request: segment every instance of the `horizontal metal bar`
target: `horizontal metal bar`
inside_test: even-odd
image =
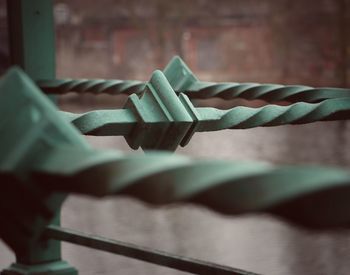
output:
[[[323,100],[335,98],[350,97],[350,89],[340,88],[331,88],[325,87],[317,88],[301,85],[259,84],[261,83],[243,83],[227,82],[223,83],[207,82],[198,82],[183,90],[174,90],[178,93],[182,92],[192,99],[198,99],[221,98],[227,100],[238,98],[253,100],[259,99],[270,103],[279,101],[298,102],[319,102]],[[48,94],[63,94],[71,92],[101,94],[109,94],[113,95],[124,94],[141,93],[147,83],[133,80],[124,80],[78,79],[57,79],[55,80],[43,80],[36,82],[44,92]]]
[[[58,226],[51,225],[47,227],[44,233],[45,237],[63,241],[115,254],[155,264],[195,274],[200,274],[237,275],[258,275],[255,273],[249,272],[234,268],[204,261],[171,254],[169,253],[157,250],[151,250],[147,248],[133,244],[127,243],[106,238],[94,235],[88,234],[65,228],[62,228]]]
[[[2,82],[0,113],[3,120],[0,126],[2,137],[0,160],[0,182],[4,184],[15,184],[11,176],[18,180],[18,184],[27,184],[44,196],[45,208],[50,213],[60,206],[63,198],[53,198],[47,194],[79,193],[93,196],[126,195],[159,206],[177,203],[194,203],[224,214],[233,215],[256,212],[264,212],[276,214],[288,220],[310,228],[336,228],[350,225],[349,197],[350,189],[350,176],[348,171],[324,167],[300,167],[296,166],[276,167],[267,164],[224,161],[195,161],[183,156],[156,152],[143,155],[124,155],[120,152],[92,150],[83,137],[63,117],[46,98],[19,69],[12,69]],[[219,110],[207,117],[191,105],[182,94],[177,98],[174,94],[166,95],[174,92],[158,71],[150,82],[149,89],[140,99],[135,95],[129,97],[129,109],[120,110],[120,115],[124,124],[132,126],[135,140],[141,144],[141,138],[145,136],[145,145],[158,145],[159,140],[169,141],[180,140],[188,129],[193,130],[192,123],[203,121],[213,123],[204,127],[231,127],[249,123],[267,125],[274,123],[293,123],[308,122],[326,117],[333,119],[349,115],[349,99],[335,99],[316,104],[299,103],[287,107],[275,106],[267,106],[261,109],[250,109],[247,115],[243,109],[237,109],[234,114],[227,110],[229,118],[235,125],[220,124],[227,119],[225,111]],[[45,216],[44,220],[50,219],[50,215],[39,209],[29,209],[34,215]],[[45,224],[35,224],[35,232],[42,230]],[[181,108],[187,112],[181,117],[176,115]],[[135,127],[133,114],[137,119],[140,127]],[[97,118],[98,122],[109,115],[103,114]],[[19,216],[19,220],[27,221],[27,217]],[[35,196],[28,192],[29,197],[35,201]],[[11,193],[7,191],[2,195],[7,197]],[[163,128],[169,131],[164,134]]]
[[[103,94],[127,94],[138,93],[142,92],[145,87],[146,83],[141,81],[131,80],[122,80],[90,79],[56,79],[52,80],[41,80],[37,81],[37,85],[47,94],[63,94],[71,92],[84,93]]]
[[[89,135],[112,136],[125,136],[129,134],[137,122],[137,118],[131,110],[127,109],[120,109],[116,110],[107,110],[91,111],[83,114],[79,114],[67,112],[61,112],[67,120],[74,124],[74,126],[78,128],[81,133]]]
[[[349,171],[327,167],[302,166],[287,166],[275,167],[265,163],[199,160],[195,161],[183,156],[150,152],[145,155],[130,155],[114,154],[110,152],[98,152],[59,147],[56,151],[51,150],[51,155],[31,174],[31,180],[43,189],[48,191],[68,193],[78,193],[101,197],[106,196],[129,196],[143,201],[155,206],[162,206],[183,203],[189,203],[210,208],[214,211],[232,216],[248,213],[264,212],[274,214],[294,223],[305,227],[318,229],[329,228],[350,227],[350,215],[348,199],[350,192],[350,176]]]
[[[347,120],[350,119],[350,98],[342,98],[338,99],[329,99],[316,104],[300,102],[288,106],[268,105],[258,108],[253,108],[240,106],[227,110],[222,110],[211,108],[197,108],[199,115],[201,119],[197,130],[198,132],[215,131],[226,129],[245,129],[259,127],[276,126],[294,124],[306,124],[321,121]]]
[[[154,149],[174,151],[180,145],[185,147],[195,132],[213,131],[227,129],[243,129],[264,126],[274,126],[290,124],[304,124],[318,121],[350,119],[350,97],[329,99],[316,103],[299,102],[287,106],[269,105],[259,108],[240,106],[227,110],[221,110],[214,108],[196,108],[185,94],[181,93],[177,95],[172,86],[180,87],[160,71],[155,71],[146,86],[141,96],[134,94],[130,95],[123,110],[98,110],[79,115],[65,113],[66,117],[84,134],[95,135],[123,135],[131,148],[136,149],[140,147],[145,150]]]
[[[350,97],[350,89],[323,87],[318,88],[302,85],[289,85],[271,84],[249,83],[224,82],[220,83],[200,81],[193,73],[180,57],[175,56],[169,63],[164,70],[165,75],[175,92],[180,93],[185,93],[190,99],[206,99],[216,97],[228,100],[229,99],[241,98],[249,100],[259,99],[270,103],[282,101],[293,102],[306,102],[313,103],[322,101],[328,99]],[[78,79],[63,79],[59,80],[43,80],[36,82],[46,93],[61,94],[70,92],[85,93],[94,93],[96,94],[105,93],[114,95],[119,94],[126,94],[139,93],[143,92],[147,82],[131,80]]]
[[[309,103],[297,103],[287,106],[269,105],[259,108],[253,108],[240,106],[227,110],[222,110],[210,107],[206,108],[195,108],[198,113],[197,132],[215,131],[225,129],[244,129],[265,126],[275,126],[291,124],[305,124],[319,121],[342,120],[350,119],[350,98],[343,99],[332,99],[313,104]],[[106,136],[125,136],[129,135],[135,126],[141,124],[148,130],[153,125],[167,124],[167,121],[160,119],[152,122],[140,121],[130,109],[122,109],[118,110],[99,110],[81,114],[74,114],[67,112],[60,112],[77,127],[81,133],[89,135]]]
[[[249,83],[232,83],[228,82],[224,83],[208,82],[197,82],[183,91],[178,92],[185,92],[188,97],[195,99],[222,98],[228,100],[230,99],[241,98],[249,100],[263,100],[270,103],[282,101],[293,102],[306,102],[313,103],[328,99],[350,97],[350,89],[340,88],[333,88],[323,87],[317,88],[301,85],[289,85],[271,84]]]

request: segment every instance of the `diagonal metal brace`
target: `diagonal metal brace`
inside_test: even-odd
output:
[[[44,234],[48,238],[59,240],[112,253],[155,264],[191,273],[192,274],[199,274],[208,275],[212,274],[223,275],[259,275],[256,273],[250,272],[239,269],[200,260],[172,254],[162,251],[151,249],[133,244],[84,233],[69,229],[51,225],[47,227]]]

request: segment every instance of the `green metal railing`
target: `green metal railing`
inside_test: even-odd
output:
[[[240,98],[251,100],[259,99],[270,103],[282,101],[295,102],[308,102],[313,103],[328,99],[343,98],[350,97],[350,89],[340,88],[316,88],[300,85],[290,85],[247,83],[216,83],[199,81],[193,73],[183,61],[178,57],[174,57],[169,63],[164,70],[164,74],[172,87],[176,93],[184,93],[191,99],[205,99],[217,97],[227,100],[231,99]],[[110,95],[142,93],[147,83],[134,80],[114,80],[92,79],[54,79],[52,80],[38,80],[37,83],[44,92],[48,94],[57,94],[59,95],[71,92],[75,92],[81,94],[85,93],[100,94],[112,94]]]
[[[314,88],[303,86],[286,86],[273,84],[237,83],[211,83],[199,81],[180,58],[175,57],[163,71],[155,71],[149,82],[113,80],[58,80],[54,78],[54,63],[52,1],[44,0],[8,0],[12,62],[22,68],[13,67],[0,79],[0,180],[2,184],[0,196],[0,216],[4,221],[0,229],[0,236],[16,254],[16,262],[1,274],[77,274],[77,270],[61,259],[60,242],[65,241],[197,274],[254,274],[242,270],[175,255],[60,227],[59,220],[60,209],[69,193],[83,194],[97,197],[127,195],[158,206],[179,203],[190,203],[202,205],[224,214],[233,215],[255,212],[267,212],[304,227],[315,229],[330,229],[350,226],[350,215],[348,199],[350,195],[350,173],[346,170],[327,167],[305,166],[276,166],[264,163],[202,160],[195,160],[167,152],[149,152],[154,149],[173,151],[180,145],[185,146],[196,132],[308,123],[327,120],[346,120],[350,118],[350,89]],[[71,91],[82,93],[126,93],[130,95],[124,109],[110,110],[97,110],[82,115],[59,111],[45,94],[62,94]],[[289,106],[269,105],[258,108],[238,106],[229,110],[195,107],[189,99],[210,97],[260,99],[270,102],[289,101]],[[126,155],[116,151],[103,151],[92,149],[81,134],[96,135],[123,135],[132,149],[142,148],[147,153]]]
[[[180,93],[178,98],[163,73],[156,71],[149,83],[145,85],[144,91],[140,98],[134,94],[130,95],[124,109],[112,110],[101,110],[93,111],[83,114],[74,114],[66,112],[63,114],[84,134],[91,135],[114,136],[121,135],[125,137],[131,148],[136,149],[140,147],[145,150],[150,149],[175,150],[178,145],[185,146],[195,132],[203,132],[227,129],[244,129],[262,126],[274,126],[290,124],[304,124],[318,121],[345,120],[350,118],[350,98],[337,98],[329,99],[316,103],[299,102],[288,106],[268,105],[258,108],[252,108],[240,106],[227,110],[222,110],[214,108],[195,108],[189,99],[184,93]]]

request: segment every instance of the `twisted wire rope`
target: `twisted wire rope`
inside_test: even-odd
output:
[[[205,99],[216,97],[227,100],[237,98],[243,98],[249,100],[253,100],[257,99],[266,101],[267,102],[276,102],[281,101],[296,102],[300,101],[313,103],[328,99],[346,97],[350,97],[350,89],[338,88],[316,88],[300,85],[288,85],[270,84],[248,83],[225,83],[203,82],[198,81],[188,88],[185,92],[190,98]]]
[[[350,98],[340,98],[338,99],[330,99],[315,104],[300,102],[288,106],[268,105],[259,108],[237,107],[227,110],[222,110],[210,108],[198,108],[199,113],[203,118],[198,131],[213,131],[225,129],[243,129],[264,126],[276,126],[290,124],[305,124],[319,121],[336,120],[344,120],[350,118]]]
[[[60,79],[58,80],[46,80],[38,81],[37,83],[46,93],[51,94],[63,94],[68,93],[73,91],[79,93],[107,94],[115,95],[120,94],[125,94],[140,93],[144,90],[145,86],[145,82],[132,80],[115,80],[93,79]]]
[[[199,81],[192,84],[190,87],[176,91],[184,93],[192,99],[207,99],[215,97],[221,98],[226,100],[240,98],[251,100],[259,99],[268,102],[277,102],[281,101],[296,102],[300,101],[313,103],[328,99],[350,97],[350,89],[340,88],[316,88],[300,85],[258,84],[260,83],[225,83],[205,82]],[[59,80],[46,80],[38,81],[38,85],[47,93],[52,94],[63,94],[74,91],[78,93],[109,94],[113,95],[124,94],[141,93],[144,89],[146,83],[141,81],[127,80],[79,79],[63,79]]]
[[[126,156],[110,154],[103,163],[95,164],[85,155],[85,166],[80,163],[77,170],[73,167],[68,168],[75,173],[66,174],[64,170],[59,172],[54,168],[50,171],[50,162],[46,168],[35,176],[35,180],[45,188],[51,188],[58,191],[74,192],[100,196],[111,195],[127,195],[154,205],[166,205],[181,202],[193,203],[207,207],[220,213],[235,215],[250,212],[266,212],[276,214],[299,224],[314,227],[348,226],[350,219],[348,196],[350,192],[350,173],[344,170],[332,168],[308,166],[291,166],[277,167],[264,163],[198,160],[194,161],[184,156],[155,153],[150,153],[146,155],[130,155]],[[307,210],[302,209],[308,204]]]
[[[291,124],[305,124],[320,121],[345,120],[350,118],[350,98],[339,98],[326,100],[319,103],[309,103],[299,102],[288,106],[268,105],[259,108],[255,108],[240,106],[226,110],[222,110],[210,107],[206,108],[196,108],[199,115],[198,127],[196,131],[200,132],[221,130],[226,129],[244,129],[265,126],[277,126]],[[129,134],[137,123],[142,123],[146,126],[148,122],[140,122],[135,114],[130,109],[120,109],[118,110],[103,110],[93,111],[81,114],[74,114],[66,112],[61,112],[70,122],[78,128],[81,133],[93,135],[121,135],[125,136]]]

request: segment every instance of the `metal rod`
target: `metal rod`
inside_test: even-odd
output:
[[[199,115],[201,119],[197,130],[198,132],[215,131],[226,129],[245,129],[258,127],[275,126],[294,124],[306,124],[321,121],[331,121],[346,120],[350,119],[350,98],[340,98],[338,99],[330,99],[313,104],[309,103],[301,102],[286,106],[272,105],[268,105],[258,108],[252,108],[240,106],[227,110],[222,110],[211,108],[197,108]]]
[[[55,62],[55,40],[53,10],[53,0],[38,0],[34,1],[24,0],[7,0],[8,17],[9,25],[8,34],[9,32],[11,63],[13,65],[19,66],[35,81],[43,78],[50,79],[55,78],[55,73],[56,69]],[[36,264],[44,262],[61,260],[61,247],[59,242],[55,241],[50,241],[44,245],[38,244],[28,247],[24,253],[16,253],[17,262],[27,264]],[[60,211],[58,211],[53,223],[59,224],[60,220]],[[16,101],[21,102],[21,95],[16,91],[14,96],[18,97]],[[51,101],[55,101],[54,96],[50,96]]]
[[[137,118],[130,109],[118,109],[116,110],[109,110],[91,111],[83,114],[79,114],[67,112],[60,112],[69,121],[82,133],[87,135],[106,136],[126,136],[131,132],[133,127],[137,124]]]
[[[270,103],[282,101],[293,102],[306,102],[313,103],[322,101],[328,99],[350,97],[350,89],[338,88],[318,88],[302,85],[289,85],[271,84],[249,83],[224,82],[220,83],[200,81],[180,57],[175,56],[168,64],[163,71],[173,90],[177,93],[183,93],[192,99],[206,99],[216,97],[226,99],[230,99],[241,98],[249,100],[259,99]],[[131,80],[78,79],[72,79],[50,80],[44,79],[36,82],[44,92],[52,94],[62,94],[70,92],[85,93],[93,93],[97,94],[104,93],[115,95],[120,94],[126,94],[139,93],[143,92],[147,82]]]
[[[242,129],[253,128],[263,126],[275,126],[291,124],[305,124],[320,121],[343,120],[350,119],[350,98],[345,98],[341,99],[330,99],[315,104],[301,102],[287,106],[269,105],[259,108],[253,108],[240,106],[227,110],[222,110],[210,107],[204,108],[195,108],[199,115],[198,126],[196,131],[200,132],[221,130],[226,129]],[[136,125],[141,124],[149,128],[156,123],[150,122],[139,121],[130,109],[120,109],[118,110],[99,110],[81,114],[75,114],[67,112],[61,112],[68,120],[78,128],[80,132],[87,135],[106,136],[128,136]],[[159,119],[158,123],[168,123]]]
[[[259,99],[268,102],[276,102],[281,101],[296,102],[300,101],[305,102],[319,102],[328,99],[346,97],[350,97],[350,89],[340,88],[329,88],[327,87],[317,88],[301,85],[259,84],[261,83],[242,83],[228,82],[224,83],[206,82],[198,81],[186,89],[174,90],[178,93],[182,92],[192,99],[207,99],[216,97],[228,100],[230,99],[241,98],[249,100]],[[146,82],[131,80],[125,80],[81,79],[58,79],[56,80],[43,80],[36,82],[44,92],[48,94],[63,94],[71,92],[101,94],[109,94],[113,95],[124,94],[141,93],[144,89]]]
[[[350,97],[350,89],[340,88],[331,88],[325,87],[317,88],[301,85],[289,85],[271,84],[249,83],[229,83],[231,82],[224,83],[206,82],[198,81],[186,89],[186,91],[177,91],[180,92],[185,92],[188,97],[195,99],[221,98],[226,100],[238,98],[241,98],[249,100],[263,100],[270,103],[283,101],[292,102],[306,102],[313,103],[322,101],[328,99]]]
[[[144,90],[146,83],[144,82],[133,80],[120,80],[90,79],[57,79],[53,80],[41,80],[37,81],[38,86],[47,94],[65,94],[71,92],[82,93],[105,94],[110,94],[114,95],[121,94],[125,94],[140,93]]]
[[[60,226],[49,225],[45,232],[45,237],[63,241],[108,252],[159,265],[195,274],[239,275],[258,275],[255,273],[249,272],[238,269],[186,257],[180,256],[157,250],[153,250],[140,246],[89,234],[84,233],[69,229],[58,227]]]
[[[53,0],[38,0],[34,1],[20,0],[7,0],[8,9],[9,31],[10,45],[11,63],[21,67],[34,81],[45,78],[51,81],[55,78],[55,73],[56,69],[55,62],[55,46],[53,10]]]

